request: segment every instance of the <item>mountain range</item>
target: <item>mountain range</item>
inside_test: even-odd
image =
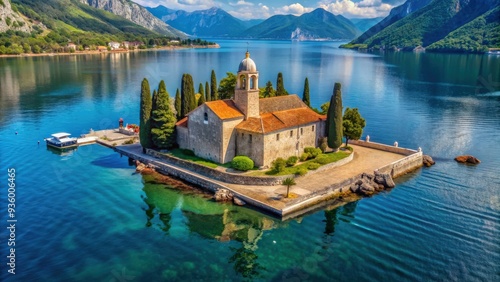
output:
[[[286,15],[276,15],[264,20],[259,20],[243,21],[234,17],[225,11],[219,8],[189,12],[181,10],[173,10],[160,5],[154,8],[147,8],[152,14],[174,27],[189,34],[197,36],[242,38],[277,39],[351,39],[360,34],[361,32],[352,22],[340,15],[336,16],[320,8],[300,16]],[[371,23],[363,22],[366,26]],[[372,20],[373,24],[377,23]]]
[[[201,10],[192,12],[188,12],[181,10],[172,10],[160,5],[155,8],[146,8],[155,16],[173,27],[193,36],[218,37],[226,37],[235,35],[248,28],[252,25],[252,22],[245,22],[234,17],[222,9],[214,7],[206,10]]]
[[[174,28],[173,28],[150,13],[147,9],[140,5],[128,0],[78,0],[82,3],[98,9],[107,11],[131,21],[141,26],[158,33],[172,37],[185,37],[185,34]]]
[[[500,48],[500,21],[499,12],[500,0],[408,0],[402,5],[393,9],[389,16],[344,47],[386,48],[394,48],[406,50],[412,50],[418,46],[425,47],[428,51],[484,52],[493,47]]]

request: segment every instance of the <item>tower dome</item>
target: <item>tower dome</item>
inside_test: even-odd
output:
[[[242,60],[239,65],[238,72],[246,71],[249,72],[256,72],[257,70],[255,62],[250,58],[250,54],[247,50],[245,59]]]

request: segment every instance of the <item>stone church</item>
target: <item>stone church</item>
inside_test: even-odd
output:
[[[206,102],[189,113],[176,124],[177,134],[177,141],[180,148],[192,150],[196,156],[220,163],[230,162],[236,155],[244,155],[250,157],[258,167],[269,166],[273,160],[279,157],[286,158],[302,154],[305,147],[318,147],[320,139],[325,136],[325,130],[326,116],[318,114],[312,110],[296,95],[291,95],[259,99],[259,90],[258,83],[259,73],[247,50],[246,56],[239,65],[235,93],[233,99]]]

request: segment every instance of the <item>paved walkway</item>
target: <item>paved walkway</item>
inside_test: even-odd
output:
[[[290,188],[290,192],[300,196],[306,195],[312,192],[318,191],[337,183],[341,183],[344,180],[358,175],[364,172],[371,173],[375,170],[405,157],[404,155],[397,154],[354,145],[350,145],[354,150],[354,157],[352,161],[345,165],[329,169],[313,174],[302,176],[295,179],[296,184]],[[250,195],[255,198],[282,209],[290,199],[275,200],[286,194],[286,186],[279,185],[275,186],[259,186],[228,184],[225,185],[241,193]]]
[[[295,178],[296,184],[290,188],[290,192],[299,196],[305,196],[313,192],[322,190],[335,184],[340,183],[346,179],[356,176],[364,172],[371,173],[375,170],[407,156],[397,154],[354,145],[350,145],[354,148],[354,157],[352,161],[342,166],[329,169],[316,173]],[[291,198],[284,198],[286,191],[286,186],[281,185],[271,186],[242,185],[227,183],[215,180],[211,181],[227,187],[237,192],[246,196],[257,200],[279,210],[283,210],[289,202],[294,200]],[[119,149],[121,149],[150,160],[153,162],[163,162],[169,164],[167,160],[160,160],[148,155],[142,153],[142,147],[138,144],[124,146]],[[203,178],[208,177],[192,172],[190,174]]]

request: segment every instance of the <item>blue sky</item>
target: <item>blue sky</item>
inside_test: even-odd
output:
[[[295,1],[275,0],[271,1],[253,0],[132,0],[144,6],[154,7],[161,5],[171,9],[180,9],[188,11],[207,9],[215,6],[225,10],[234,16],[241,19],[265,19],[271,16],[279,14],[287,14],[300,15],[311,11],[320,7],[337,15],[340,14],[348,18],[362,18],[385,17],[393,7],[402,4],[406,0],[307,0]]]

